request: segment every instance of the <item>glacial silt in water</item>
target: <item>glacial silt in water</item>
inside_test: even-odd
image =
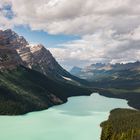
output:
[[[68,99],[68,102],[62,105],[56,106],[43,111],[29,113],[25,115],[17,116],[0,116],[0,140],[100,140],[101,131],[100,124],[102,122],[107,119],[111,110],[117,108],[130,108],[127,104],[126,100],[119,99],[109,98],[102,96],[97,93],[94,93],[90,96],[86,96],[72,97]]]

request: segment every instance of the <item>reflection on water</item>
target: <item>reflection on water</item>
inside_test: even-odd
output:
[[[20,116],[0,116],[0,140],[55,140],[99,140],[101,132],[100,123],[108,118],[109,113],[111,109],[118,108],[128,108],[127,101],[120,99],[116,99],[104,97],[96,93],[95,93],[90,96],[85,96],[73,97],[69,98],[68,102],[65,104],[53,107],[47,110],[36,112],[30,113],[26,115]]]

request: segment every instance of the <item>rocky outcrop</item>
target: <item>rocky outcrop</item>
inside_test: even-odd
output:
[[[51,71],[52,71],[57,67],[55,66],[59,65],[54,58],[50,52],[42,45],[26,45],[28,46],[17,49],[17,51],[21,57],[24,62],[25,62],[28,67],[36,70],[46,75]]]
[[[5,46],[10,49],[16,50],[19,55],[26,66],[33,69],[38,71],[46,75],[47,75],[53,72],[53,75],[63,75],[64,72],[67,73],[57,62],[50,52],[50,51],[46,49],[43,45],[39,44],[40,45],[29,45],[29,43],[23,38],[25,37],[20,36],[10,29],[4,31],[0,30],[0,44],[1,46]]]
[[[13,69],[20,65],[23,65],[23,63],[21,59],[17,53],[16,50],[11,49],[4,46],[0,46],[0,70],[11,69]]]
[[[8,29],[4,31],[0,30],[0,45],[10,47],[8,48],[16,49],[24,47],[29,44],[28,43],[24,38],[25,37],[20,36],[10,29]]]
[[[19,36],[14,32],[10,29],[8,29],[4,31],[0,30],[0,70],[8,69],[12,69],[17,67],[19,65],[25,65],[17,52],[17,50],[15,49],[21,48],[29,44],[28,43],[22,36]]]
[[[32,58],[30,63],[28,63],[32,68],[33,69],[34,69],[46,75],[50,75],[50,74],[61,77],[62,76],[66,74],[67,73],[58,63],[52,55],[49,50],[47,50],[44,46],[40,44],[41,45],[30,46],[30,52],[32,53],[33,59]]]
[[[86,83],[86,81],[84,81],[72,75],[60,66],[53,56],[52,55],[49,50],[48,50],[42,45],[41,44],[37,45],[31,45],[23,38],[25,37],[20,36],[11,30],[9,28],[8,30],[2,31],[0,31],[0,45],[6,46],[6,47],[11,49],[16,50],[19,55],[24,63],[21,63],[25,66],[32,69],[42,73],[47,76],[49,76],[53,78],[56,78],[62,81],[68,81],[65,79],[68,78],[72,79],[71,81],[72,83],[72,81],[77,83],[77,81],[79,86],[79,82],[82,83]],[[66,78],[62,78],[65,77],[66,77]]]
[[[13,52],[17,51],[17,52],[21,58],[24,63],[24,65],[28,67],[36,70],[46,75],[51,71],[54,69],[56,64],[59,65],[55,60],[50,52],[42,45],[29,45],[29,43],[23,38],[25,37],[20,36],[10,29],[4,31],[0,30],[0,45],[2,46],[6,46],[4,47],[10,50],[8,51],[12,51],[13,49]]]
[[[30,68],[32,68],[33,59],[33,55],[30,50],[30,47],[26,46],[21,48],[16,49],[18,53],[25,65],[26,66]]]

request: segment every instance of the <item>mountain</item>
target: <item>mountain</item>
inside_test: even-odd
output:
[[[17,49],[18,52],[22,59],[26,64],[26,66],[34,70],[38,71],[47,76],[49,75],[49,76],[51,75],[53,79],[56,79],[62,81],[67,81],[75,83],[80,84],[86,83],[86,81],[80,79],[72,75],[60,66],[53,56],[52,55],[49,50],[46,49],[43,45],[39,44],[40,45],[28,45],[25,47],[24,47]]]
[[[136,79],[140,77],[136,77],[139,75],[140,71],[140,63],[138,60],[137,62],[124,64],[118,64],[120,63],[112,64],[103,64],[101,63],[93,64],[82,69],[77,73],[74,75],[80,77],[80,78],[85,79],[92,82],[97,81],[95,82],[100,81],[107,79],[105,80],[113,80],[113,81],[121,79],[131,80],[135,78]]]
[[[2,115],[9,114],[7,115],[23,114],[28,112],[33,111],[44,109],[46,109],[51,106],[59,104],[61,104],[67,101],[67,97],[79,95],[89,95],[90,91],[82,86],[78,86],[70,84],[65,82],[61,82],[54,80],[50,77],[45,76],[42,74],[38,72],[22,66],[20,66],[13,70],[8,70],[0,72],[0,114]]]
[[[0,45],[2,45],[13,49],[17,49],[21,47],[23,47],[27,45],[28,45],[28,43],[24,38],[23,36],[20,36],[10,29],[6,29],[8,30],[0,30]]]
[[[140,63],[138,60],[137,62],[124,64],[118,64],[120,63],[114,64],[103,64],[101,63],[93,64],[89,66],[82,69],[79,73],[75,74],[75,76],[77,76],[80,78],[88,80],[91,87],[95,87],[97,88],[99,93],[105,96],[109,97],[126,99],[127,100],[129,105],[135,108],[140,109],[140,101],[139,103],[140,95]]]
[[[10,29],[4,31],[0,31],[0,45],[3,45],[16,50],[24,63],[24,67],[25,66],[32,69],[42,73],[43,74],[47,76],[50,76],[54,79],[61,80],[59,81],[64,81],[75,84],[79,85],[80,84],[88,84],[88,82],[72,75],[60,66],[53,56],[52,55],[49,50],[47,50],[44,46],[40,44],[36,45],[30,45],[26,40],[24,37],[20,36]]]
[[[16,50],[11,49],[4,46],[0,46],[0,70],[10,69],[14,69],[15,68],[21,64],[23,65],[24,64],[20,57],[16,51]]]
[[[35,45],[33,46],[28,43],[24,38],[19,36],[13,31],[8,29],[4,31],[0,31],[0,115],[8,115],[23,114],[31,111],[42,110],[54,105],[61,104],[67,101],[67,98],[71,96],[84,95],[88,95],[92,92],[88,88],[82,85],[82,80],[73,76],[63,69],[54,58],[50,52],[42,45]]]

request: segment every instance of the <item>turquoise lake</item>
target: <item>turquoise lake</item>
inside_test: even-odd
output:
[[[57,106],[50,108],[47,110],[29,113],[25,115],[17,116],[0,116],[0,140],[100,140],[101,131],[100,124],[102,122],[108,119],[109,113],[112,109],[119,108],[130,108],[128,105],[126,100],[112,98],[108,98],[100,95],[98,93],[94,93],[90,96],[86,96],[70,97],[68,100],[68,102],[62,105]]]

